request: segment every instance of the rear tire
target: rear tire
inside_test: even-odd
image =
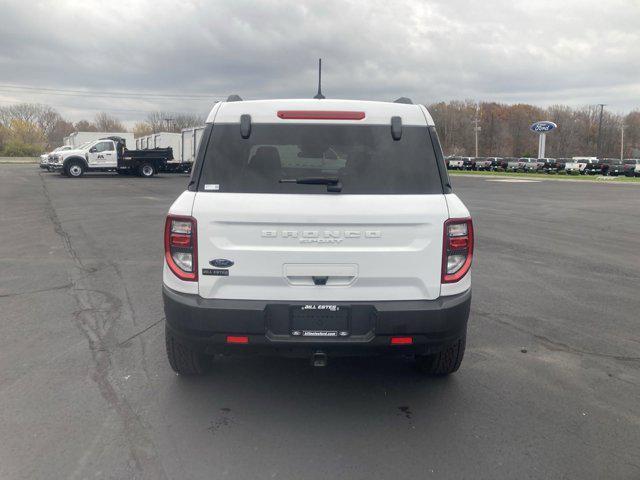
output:
[[[416,365],[421,372],[431,375],[440,376],[445,376],[450,374],[456,372],[459,368],[463,359],[466,345],[466,334],[453,342],[441,351],[435,354],[427,355],[417,355],[415,359]]]
[[[169,328],[165,326],[165,331],[166,349],[168,360],[172,369],[178,374],[188,376],[202,375],[208,372],[211,367],[211,357],[195,351],[183,343],[173,335]]]
[[[152,164],[147,162],[145,162],[139,166],[138,172],[141,177],[149,178],[153,176],[155,174],[155,170]]]

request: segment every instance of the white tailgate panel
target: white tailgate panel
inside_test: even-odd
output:
[[[449,215],[444,195],[308,195],[216,193],[198,192],[193,205],[193,216],[197,219],[198,231],[199,294],[205,298],[303,301],[364,301],[434,299],[440,296],[443,224]],[[202,275],[202,268],[212,268],[208,263],[215,259],[227,259],[234,262],[227,276]],[[325,285],[316,285],[313,277],[327,277]]]

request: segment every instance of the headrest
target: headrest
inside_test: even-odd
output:
[[[281,164],[279,152],[277,148],[273,146],[260,146],[251,158],[249,164],[250,169],[255,171],[275,173],[280,173],[281,169]]]

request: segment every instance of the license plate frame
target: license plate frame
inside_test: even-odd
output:
[[[290,335],[297,338],[345,338],[350,336],[351,328],[351,310],[350,306],[322,303],[312,303],[308,304],[291,306],[289,313]]]

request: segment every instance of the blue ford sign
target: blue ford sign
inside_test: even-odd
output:
[[[530,130],[534,132],[541,133],[543,133],[548,132],[558,127],[555,123],[548,121],[541,121],[533,123],[530,127]]]

